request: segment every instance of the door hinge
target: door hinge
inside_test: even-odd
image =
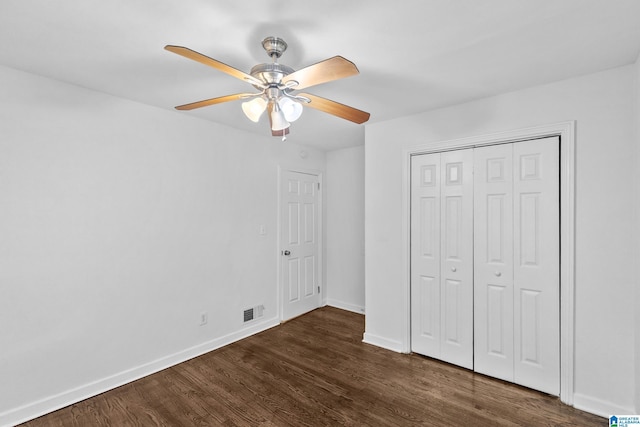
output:
[[[318,294],[320,294],[320,286],[317,286]]]

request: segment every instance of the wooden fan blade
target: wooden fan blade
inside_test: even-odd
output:
[[[202,54],[185,47],[179,46],[167,45],[164,49],[187,58],[209,66],[239,79],[263,87],[263,82],[244,72],[214,59]]]
[[[303,97],[309,98],[312,102],[302,105],[319,110],[356,123],[361,124],[369,120],[371,114],[364,111],[330,100],[317,96],[304,93],[299,95]]]
[[[336,56],[317,63],[294,72],[284,77],[281,83],[285,84],[289,81],[297,81],[298,85],[294,86],[293,89],[298,90],[358,74],[360,73],[354,63],[340,56]]]
[[[214,98],[209,99],[187,104],[182,105],[174,107],[178,110],[190,110],[203,107],[217,104],[246,98],[255,96],[257,94],[239,93],[240,94],[235,94]]]

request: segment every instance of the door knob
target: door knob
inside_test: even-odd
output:
[[[455,267],[451,267],[451,271],[454,272],[458,271],[457,270],[457,268]]]
[[[292,253],[288,250],[284,250],[282,253],[283,255],[288,256]]]
[[[495,276],[499,277],[501,276],[501,272],[497,271],[495,271]]]

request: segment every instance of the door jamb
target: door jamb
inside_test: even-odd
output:
[[[560,399],[564,404],[573,405],[574,395],[574,352],[575,240],[575,136],[576,121],[568,121],[557,123],[433,143],[427,143],[403,150],[403,162],[402,197],[403,267],[404,317],[403,352],[407,353],[411,352],[410,271],[410,207],[411,157],[415,155],[452,150],[515,142],[552,136],[560,136],[560,313]]]
[[[277,267],[277,307],[278,319],[282,322],[284,318],[283,312],[284,308],[284,291],[281,280],[282,276],[282,258],[281,253],[283,245],[281,239],[282,223],[281,204],[284,196],[281,194],[283,174],[285,172],[294,172],[316,176],[318,180],[320,187],[318,191],[318,219],[317,223],[318,243],[318,286],[320,286],[321,291],[319,295],[318,307],[324,306],[326,297],[324,281],[324,215],[323,192],[324,188],[323,177],[323,172],[316,169],[308,169],[296,167],[289,167],[282,165],[278,165],[277,174],[277,231],[277,253],[276,257]]]

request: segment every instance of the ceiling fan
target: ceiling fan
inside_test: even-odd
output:
[[[349,106],[311,94],[294,92],[313,86],[358,74],[358,70],[354,63],[340,56],[333,57],[296,71],[287,65],[278,63],[278,59],[287,48],[286,41],[277,37],[267,37],[261,44],[273,62],[259,64],[253,67],[249,74],[185,47],[170,45],[165,46],[166,50],[207,65],[253,85],[260,92],[252,93],[240,93],[208,99],[174,107],[179,110],[189,110],[235,100],[246,100],[242,104],[242,109],[246,116],[254,122],[258,122],[262,114],[267,110],[273,136],[282,136],[284,140],[289,132],[290,123],[298,119],[302,113],[304,105],[359,124],[366,122],[371,114]]]

